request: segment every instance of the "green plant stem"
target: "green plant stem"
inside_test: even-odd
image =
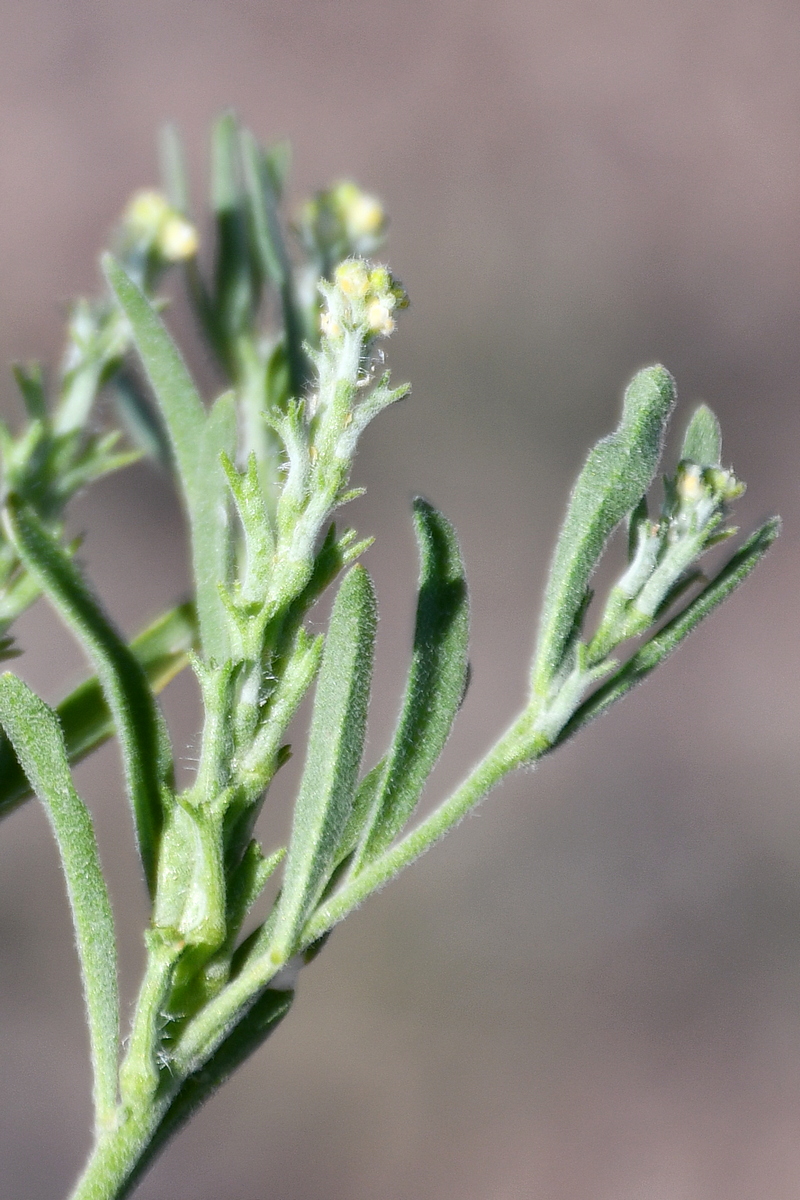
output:
[[[319,907],[303,929],[301,949],[313,943],[363,902],[366,897],[381,887],[421,855],[452,828],[513,770],[522,765],[531,765],[545,750],[545,746],[531,754],[532,712],[527,708],[492,748],[455,792],[399,842],[367,865]]]
[[[530,737],[531,714],[528,709],[499,740],[456,792],[405,838],[367,866],[353,879],[318,908],[303,930],[298,950],[314,942],[355,908],[370,894],[382,886],[418,857],[451,828],[514,768],[532,762]],[[172,1068],[181,1078],[198,1069],[214,1051],[236,1017],[274,977],[286,963],[282,954],[275,957],[267,950],[246,966],[187,1026],[172,1057]]]
[[[122,1200],[129,1192],[128,1185],[140,1160],[144,1156],[160,1122],[167,1111],[177,1089],[173,1087],[169,1092],[123,1116],[117,1126],[99,1139],[81,1177],[71,1195],[69,1200]]]

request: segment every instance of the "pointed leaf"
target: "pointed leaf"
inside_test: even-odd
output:
[[[205,409],[185,364],[167,329],[141,290],[112,256],[106,253],[101,262],[109,283],[131,325],[135,343],[165,421],[177,464],[187,506],[191,514],[195,494],[197,470],[197,448],[205,416]]]
[[[159,135],[159,157],[163,187],[171,206],[187,218],[190,214],[190,205],[188,181],[183,144],[179,131],[173,123],[167,123],[161,129]]]
[[[719,466],[721,461],[722,441],[720,426],[715,414],[707,405],[703,404],[697,408],[687,428],[682,447],[681,458],[693,462],[702,467]]]
[[[242,131],[241,146],[245,186],[249,197],[251,218],[255,245],[264,275],[272,280],[280,293],[291,395],[296,398],[301,395],[308,369],[303,346],[302,326],[296,307],[291,266],[278,219],[278,196],[275,185],[275,165],[248,131]]]
[[[640,370],[626,390],[621,421],[616,431],[599,442],[591,452],[571,495],[567,516],[558,541],[546,590],[532,681],[534,694],[545,696],[561,666],[565,651],[575,631],[575,620],[585,600],[589,579],[612,531],[632,511],[650,486],[660,458],[666,424],[676,396],[673,379],[662,365]]]
[[[112,912],[100,864],[91,816],[72,784],[65,748],[56,716],[22,681],[8,673],[0,676],[0,721],[32,786],[44,804],[51,823],[61,857],[72,913],[81,965],[90,1034],[94,1079],[94,1100],[98,1129],[112,1123],[116,1105],[119,1009],[118,1005],[115,938]]]
[[[281,848],[268,856],[264,855],[257,841],[252,839],[248,844],[242,857],[229,878],[226,891],[226,941],[221,951],[230,955],[233,951],[243,924],[251,909],[260,896],[266,884],[285,856],[285,848]]]
[[[226,340],[226,353],[231,371],[236,370],[232,344],[252,323],[260,286],[258,266],[251,253],[247,210],[243,194],[238,125],[232,113],[224,113],[214,125],[212,132],[211,203],[216,217],[217,235],[214,296],[217,320]]]
[[[222,518],[216,505],[222,496],[222,511],[227,503],[227,491],[218,458],[222,449],[234,455],[236,447],[231,445],[232,402],[223,396],[207,421],[205,409],[187,369],[169,333],[143,293],[111,255],[104,255],[103,265],[108,281],[131,325],[135,343],[164,418],[178,470],[191,529],[193,562],[197,583],[197,601],[203,649],[207,657],[224,660],[227,648],[225,632],[227,626],[214,572],[219,564],[219,541]],[[214,512],[213,529],[208,526],[208,512]]]
[[[230,493],[222,461],[223,454],[231,459],[236,454],[236,407],[233,391],[220,396],[212,408],[201,432],[197,454],[197,483],[192,513],[192,548],[193,568],[196,584],[196,599],[202,646],[206,658],[221,663],[230,657],[229,621],[220,593],[220,585],[229,583],[233,561],[233,550]]]
[[[463,696],[467,677],[468,621],[468,598],[463,561],[453,528],[438,511],[421,498],[414,502],[414,522],[420,550],[421,568],[412,660],[400,721],[385,766],[382,785],[376,797],[368,827],[364,831],[353,869],[382,852],[403,828],[413,812],[426,781],[445,744]]]
[[[273,953],[284,959],[290,956],[305,919],[321,893],[335,864],[335,855],[351,809],[363,749],[373,656],[376,621],[376,606],[372,582],[363,567],[354,566],[344,578],[334,603],[317,686],[306,762],[298,796],[275,927]]]
[[[156,857],[162,822],[162,788],[170,784],[172,769],[171,754],[166,730],[140,664],[87,587],[69,554],[46,530],[32,510],[12,495],[6,499],[5,526],[24,564],[87,651],[99,679],[119,737],[128,794],[132,808],[141,858],[151,894],[155,883]]]
[[[47,402],[41,365],[38,361],[25,364],[12,364],[12,371],[23,399],[28,417],[32,421],[45,421],[47,417]]]

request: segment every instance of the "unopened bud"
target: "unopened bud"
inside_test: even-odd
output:
[[[141,190],[132,197],[123,213],[122,222],[123,235],[128,242],[161,258],[166,262],[178,262],[192,257],[197,253],[199,240],[196,227],[171,206],[163,194],[155,190]]]
[[[170,262],[183,261],[193,257],[197,252],[199,245],[199,239],[196,227],[179,214],[171,214],[164,224],[156,244],[164,259]]]

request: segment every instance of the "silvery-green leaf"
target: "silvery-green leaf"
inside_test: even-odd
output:
[[[32,787],[44,804],[58,845],[72,912],[81,965],[92,1052],[97,1129],[109,1128],[114,1118],[116,1103],[119,1011],[117,990],[116,947],[112,912],[100,864],[92,822],[88,810],[74,789],[57,716],[20,680],[8,672],[0,677],[0,723],[9,739]]]
[[[545,594],[532,680],[534,696],[546,696],[562,665],[565,652],[575,632],[575,621],[585,602],[589,580],[612,532],[640,501],[652,481],[661,454],[666,424],[675,400],[674,381],[664,367],[656,366],[640,370],[626,390],[621,421],[615,432],[599,442],[590,453],[571,495],[567,516],[558,541]]]
[[[4,516],[6,528],[25,566],[84,647],[96,671],[119,738],[129,799],[131,804],[145,876],[152,893],[155,883],[156,859],[162,823],[163,789],[171,784],[172,762],[168,735],[142,667],[83,580],[72,558],[44,527],[31,508],[12,495],[7,498]]]
[[[290,957],[303,925],[334,867],[337,849],[350,813],[363,750],[377,614],[373,585],[365,570],[357,565],[344,577],[333,607],[316,690],[306,761],[298,795],[273,938],[273,954],[283,959]]]
[[[721,461],[722,441],[720,426],[715,414],[707,405],[703,404],[696,409],[686,431],[681,452],[681,459],[691,461],[702,467],[719,466]]]
[[[421,566],[412,659],[400,720],[382,772],[382,784],[378,791],[352,868],[355,872],[362,862],[380,854],[404,827],[415,808],[427,778],[443,749],[462,699],[467,678],[468,604],[466,581],[462,558],[453,528],[435,508],[420,498],[414,502],[414,521],[420,552]]]
[[[228,492],[219,457],[222,451],[235,456],[235,424],[232,399],[222,396],[208,416],[186,366],[166,327],[144,294],[111,255],[104,255],[103,265],[108,281],[131,325],[134,341],[164,418],[178,470],[192,535],[192,558],[197,586],[197,606],[203,650],[207,658],[222,661],[227,657],[227,621],[218,588],[219,578],[215,573],[225,553],[225,514]]]
[[[580,705],[548,749],[554,749],[603,712],[645,678],[685,639],[699,623],[725,600],[752,572],[780,532],[780,520],[773,517],[747,539],[717,574],[687,606],[651,638],[586,700]]]
[[[275,160],[265,153],[248,131],[242,131],[241,148],[245,186],[249,199],[255,246],[264,275],[271,279],[280,294],[291,395],[296,398],[301,396],[308,369],[303,346],[302,326],[296,307],[291,263],[286,248],[278,219]]]

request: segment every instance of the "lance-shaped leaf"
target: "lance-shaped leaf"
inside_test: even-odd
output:
[[[545,594],[532,680],[534,696],[545,696],[558,673],[586,599],[589,579],[613,530],[634,509],[652,482],[661,454],[666,424],[675,399],[674,381],[663,366],[655,366],[639,371],[625,392],[621,422],[615,432],[598,443],[590,453],[571,495],[567,516],[558,541]]]
[[[689,604],[641,647],[634,655],[581,704],[548,748],[549,753],[602,713],[644,679],[681,643],[704,618],[716,608],[747,578],[765,554],[780,532],[780,518],[772,518],[750,536],[717,574]]]
[[[42,369],[39,363],[34,361],[27,364],[12,364],[12,371],[23,399],[29,420],[47,422],[47,400]]]
[[[372,582],[363,567],[354,566],[344,578],[334,603],[317,685],[306,761],[296,805],[282,888],[274,929],[273,955],[282,961],[291,956],[299,933],[335,865],[336,852],[351,809],[363,748],[373,659],[376,622],[376,604]]]
[[[141,665],[151,689],[157,694],[189,663],[188,652],[195,647],[197,640],[197,626],[193,605],[185,603],[169,611],[135,638],[130,648]],[[63,735],[69,762],[73,765],[114,735],[114,720],[104,698],[99,680],[94,676],[79,685],[57,705],[56,712]],[[0,736],[0,818],[5,816],[31,795],[27,780],[8,740]]]
[[[142,667],[86,585],[70,555],[46,530],[31,508],[12,495],[6,501],[5,526],[23,562],[88,653],[113,716],[120,743],[127,789],[133,812],[140,854],[151,895],[154,887],[157,850],[162,823],[162,789],[171,784],[172,764],[168,736]]]
[[[424,785],[446,742],[464,693],[467,678],[468,600],[463,562],[454,529],[436,509],[421,498],[414,502],[414,524],[419,546],[421,565],[412,660],[400,720],[382,774],[382,779],[353,864],[354,873],[362,863],[380,854],[404,827],[416,805]]]
[[[272,280],[280,294],[291,395],[296,398],[301,395],[308,367],[303,349],[302,328],[296,306],[291,265],[278,220],[275,167],[249,131],[243,131],[241,138],[241,150],[245,185],[249,200],[255,247],[264,275]]]
[[[229,112],[222,115],[214,124],[212,131],[211,177],[211,204],[216,218],[217,236],[214,288],[214,303],[217,319],[224,338],[227,363],[232,375],[235,370],[235,359],[232,352],[235,340],[250,329],[258,302],[261,283],[259,264],[251,252],[249,232],[249,216],[243,191],[238,128],[235,116]]]
[[[119,1010],[118,1005],[115,938],[112,912],[100,864],[91,816],[72,784],[65,748],[56,716],[22,681],[9,673],[0,676],[0,721],[34,790],[44,804],[59,848],[72,913],[81,965],[90,1036],[94,1078],[94,1097],[97,1127],[101,1130],[112,1125],[116,1103]]]
[[[218,398],[205,421],[200,438],[197,456],[197,484],[192,513],[192,553],[198,615],[203,648],[206,658],[221,663],[230,657],[229,619],[220,594],[220,585],[229,583],[233,558],[233,544],[230,491],[222,464],[223,455],[232,458],[236,452],[236,410],[234,394],[229,391]]]
[[[144,294],[111,255],[104,255],[103,266],[107,279],[130,323],[135,344],[162,413],[177,466],[191,531],[193,567],[197,584],[197,606],[203,650],[207,657],[222,661],[227,657],[227,623],[217,584],[208,567],[209,538],[215,545],[219,532],[218,520],[210,530],[206,518],[216,502],[224,512],[227,501],[226,483],[219,462],[220,453],[236,454],[231,441],[231,402],[223,397],[207,420],[206,411],[185,364],[167,329]]]
[[[721,462],[722,440],[719,423],[714,413],[708,406],[703,404],[697,408],[687,428],[681,451],[681,459],[691,461],[702,467],[719,466]]]

